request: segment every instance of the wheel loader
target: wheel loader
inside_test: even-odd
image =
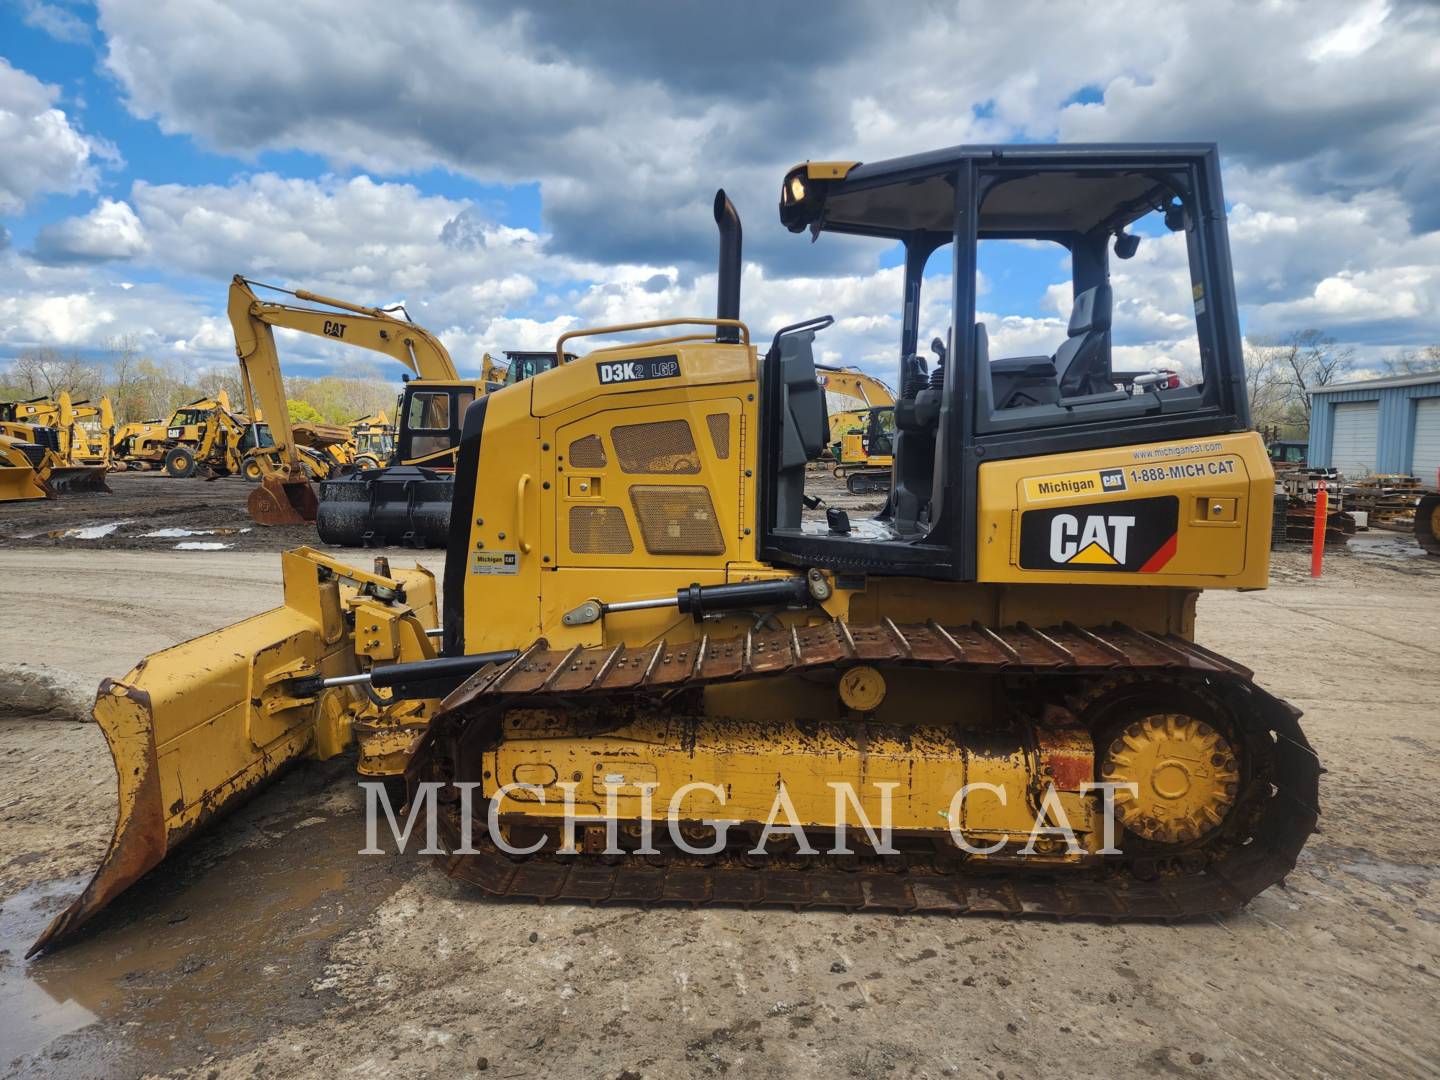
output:
[[[1414,529],[1417,542],[1426,553],[1432,556],[1440,557],[1440,492],[1426,492],[1416,504]]]
[[[274,610],[147,657],[127,676],[102,682],[94,711],[116,761],[121,807],[110,850],[91,883],[33,947],[61,941],[197,829],[295,758],[334,756],[354,741],[361,775],[405,778],[411,815],[435,814],[437,866],[489,895],[542,901],[770,905],[798,908],[1170,920],[1231,911],[1285,877],[1317,822],[1319,766],[1290,706],[1261,688],[1248,669],[1194,639],[1200,591],[1266,586],[1273,472],[1249,417],[1217,149],[1207,144],[957,147],[880,162],[806,162],[784,175],[778,214],[790,232],[861,237],[902,253],[892,498],[876,520],[806,514],[806,465],[825,453],[828,425],[813,349],[833,320],[821,313],[755,344],[740,312],[741,221],[722,190],[714,200],[720,247],[717,313],[569,331],[556,344],[556,360],[588,338],[633,335],[474,401],[463,416],[445,571],[353,567],[306,548],[283,555],[284,603]],[[1132,256],[1140,241],[1164,245],[1188,269],[1202,382],[1174,388],[1113,367],[1111,258]],[[976,250],[993,239],[1058,243],[1069,255],[1073,304],[1066,335],[1050,356],[997,357],[976,314]],[[920,354],[922,297],[951,327],[944,363],[930,367]],[[948,272],[926,277],[926,262],[940,250]]]

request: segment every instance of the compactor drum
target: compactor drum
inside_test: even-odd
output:
[[[111,851],[90,886],[35,947],[70,933],[207,818],[299,754],[332,755],[354,740],[362,776],[405,776],[413,816],[435,815],[443,868],[492,894],[541,900],[765,904],[899,911],[1175,918],[1230,911],[1287,875],[1317,820],[1319,766],[1289,706],[1262,690],[1248,670],[1195,642],[1195,601],[1203,589],[1266,586],[1274,473],[1249,418],[1217,155],[1213,145],[961,147],[876,164],[807,162],[784,177],[779,216],[790,231],[872,238],[878,251],[904,250],[890,498],[873,521],[814,507],[804,482],[832,436],[814,358],[830,315],[781,329],[760,349],[739,317],[741,224],[722,191],[714,207],[721,238],[717,314],[570,332],[557,341],[555,368],[475,399],[459,424],[444,578],[438,593],[424,571],[359,570],[304,549],[286,554],[283,607],[156,655],[102,690],[96,714],[117,759],[122,809]],[[1188,257],[1201,381],[1179,387],[1168,372],[1112,366],[1110,257],[1129,258],[1142,239]],[[1060,244],[1073,273],[1070,330],[1050,356],[994,357],[975,311],[977,250],[995,239]],[[649,330],[656,335],[564,360],[566,343]],[[953,326],[933,368],[918,354],[917,341]],[[924,268],[940,252],[949,272],[927,281]]]

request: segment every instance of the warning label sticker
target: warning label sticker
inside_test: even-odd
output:
[[[471,566],[471,573],[477,575],[513,575],[518,573],[519,562],[518,553],[513,551],[492,551],[480,550],[472,553]]]

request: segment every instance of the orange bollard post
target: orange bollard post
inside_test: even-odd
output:
[[[1324,551],[1328,504],[1328,495],[1326,482],[1322,480],[1319,484],[1316,498],[1312,540],[1311,576],[1317,578],[1321,576]]]

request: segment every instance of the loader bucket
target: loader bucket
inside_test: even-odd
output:
[[[343,675],[357,672],[353,638],[346,625],[340,584],[300,551],[283,554],[284,605],[144,658],[124,679],[103,681],[93,711],[114,759],[118,783],[118,815],[107,854],[83,893],[50,924],[26,955],[66,939],[196,830],[258,789],[280,769],[304,753],[326,758],[346,747],[353,702],[349,688],[328,688],[313,696],[296,696],[294,678],[309,675]]]
[[[312,524],[316,521],[318,500],[314,488],[307,480],[286,481],[275,478],[264,478],[247,499],[247,507],[252,518],[256,523],[267,526]]]
[[[97,492],[112,493],[106,482],[107,469],[101,466],[58,466],[48,471],[45,481],[56,492],[62,494],[85,492]]]

